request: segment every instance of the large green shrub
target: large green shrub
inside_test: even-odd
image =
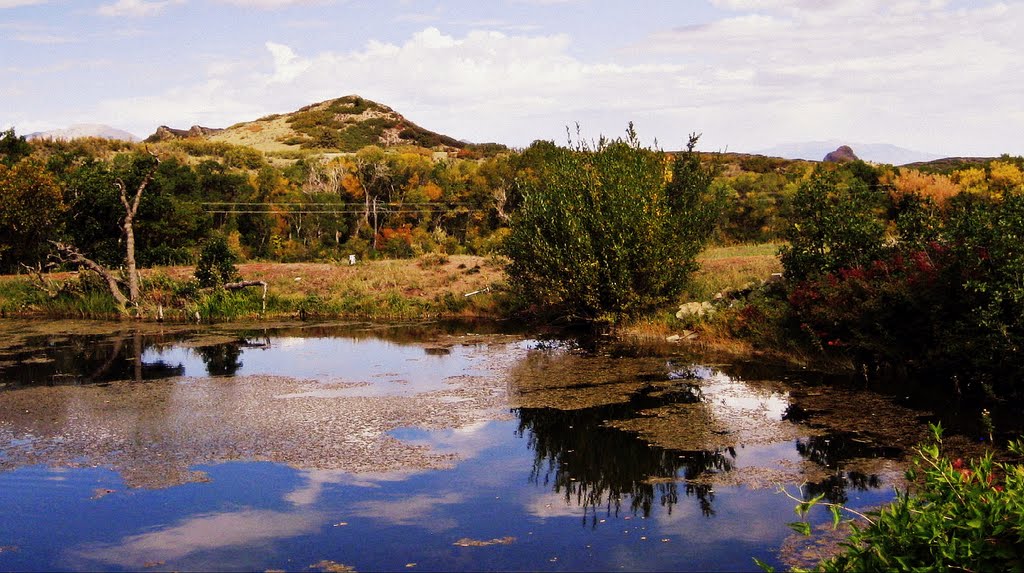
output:
[[[1024,362],[1019,359],[1024,337],[1024,189],[1008,190],[1002,197],[962,192],[940,203],[914,193],[879,195],[860,179],[838,171],[819,169],[799,190],[794,201],[794,218],[788,236],[790,244],[781,254],[788,281],[788,299],[793,325],[808,334],[826,351],[845,354],[859,365],[884,367],[931,375],[935,381],[949,383],[955,391],[978,391],[1007,397],[1023,394]]]
[[[600,142],[592,148],[582,143],[568,149],[539,141],[526,151],[528,168],[517,181],[521,204],[511,220],[503,251],[512,259],[508,269],[510,285],[525,301],[558,316],[589,321],[634,315],[673,300],[696,265],[694,259],[711,232],[721,206],[717,196],[709,191],[712,175],[692,150],[698,137],[692,135],[688,151],[673,159],[664,152],[640,146],[631,127],[627,138]]]
[[[806,182],[800,186],[793,200],[793,221],[785,236],[790,245],[781,250],[781,258],[788,278],[798,280],[855,266],[867,264],[880,257],[884,249],[884,226],[875,213],[880,201],[878,193],[858,178],[849,176],[844,179],[842,172],[828,168],[818,168]]]

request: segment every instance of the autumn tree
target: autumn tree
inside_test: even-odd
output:
[[[47,248],[46,240],[54,237],[61,215],[65,209],[59,184],[40,161],[29,158],[25,158],[9,167],[0,162],[0,242],[0,267],[9,272],[17,268],[18,263],[38,264],[44,259]]]

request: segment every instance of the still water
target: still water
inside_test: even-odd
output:
[[[386,328],[367,324],[212,330],[70,323],[49,325],[49,333],[30,323],[3,320],[0,363],[0,569],[5,570],[507,570],[756,570],[752,557],[784,567],[779,550],[790,536],[794,501],[778,493],[778,486],[826,496],[859,509],[890,501],[904,452],[879,436],[825,420],[822,392],[795,373],[704,361],[672,351],[640,352],[476,325],[422,325]]]

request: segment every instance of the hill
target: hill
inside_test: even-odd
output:
[[[354,152],[368,145],[394,146],[403,144],[449,151],[463,149],[474,145],[426,129],[410,121],[388,106],[354,95],[350,95],[309,105],[290,113],[274,114],[219,130],[196,126],[189,130],[179,130],[163,127],[146,141],[180,137],[201,137],[211,141],[246,146],[265,152],[282,152],[308,150],[323,152]]]

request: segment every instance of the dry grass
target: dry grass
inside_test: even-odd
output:
[[[188,320],[198,311],[202,317],[216,320],[309,316],[328,318],[413,319],[441,317],[498,317],[501,313],[496,295],[504,279],[503,262],[497,259],[466,255],[442,257],[429,255],[419,259],[363,261],[355,265],[319,263],[272,263],[256,262],[237,265],[244,280],[262,280],[268,283],[267,312],[261,313],[257,291],[231,297],[212,297],[177,308],[169,308],[170,300],[166,287],[147,291],[146,286],[166,284],[166,278],[182,285],[191,278],[194,270],[192,266],[159,267],[142,271],[144,296],[157,297],[142,302],[143,317],[155,316],[158,304],[163,305],[166,318]],[[0,305],[12,314],[81,315],[81,309],[18,303],[32,297],[33,290],[24,276],[0,277]],[[46,278],[57,282],[72,279],[75,273],[53,273]],[[483,291],[468,298],[465,294]]]
[[[298,146],[283,144],[282,140],[298,135],[287,122],[287,116],[281,116],[270,120],[259,120],[230,128],[209,137],[209,141],[220,141],[236,145],[247,146],[265,152],[273,152],[299,150]]]
[[[362,261],[357,264],[251,262],[239,265],[240,275],[247,280],[262,280],[268,283],[268,306],[263,318],[292,316],[301,311],[317,316],[345,318],[410,319],[443,316],[501,317],[504,311],[500,297],[493,291],[467,297],[463,295],[504,285],[503,260],[465,255],[439,256],[431,253],[418,259]],[[781,269],[775,244],[709,248],[699,257],[700,267],[678,302],[709,299],[722,290],[757,283]],[[68,310],[21,304],[32,290],[24,277],[0,277],[0,306],[15,314],[62,314],[93,316],[74,307]],[[251,301],[221,300],[228,307],[203,306],[183,308],[174,316],[183,319],[193,317],[196,311],[218,316],[220,320],[254,317],[240,314],[257,312]],[[636,321],[637,330],[655,338],[667,336],[681,328],[671,307],[661,314]],[[194,268],[190,266],[148,268],[142,272],[144,284],[158,284],[164,276],[182,283],[191,278]],[[153,314],[158,304],[169,305],[166,289],[164,297],[143,304],[146,317]],[[49,276],[51,280],[68,280],[74,273],[56,273]]]
[[[777,252],[781,245],[773,243],[709,248],[697,258],[701,266],[695,274],[685,294],[683,302],[707,300],[711,298],[717,293],[729,288],[740,288],[751,283],[758,284],[773,273],[783,272]]]

